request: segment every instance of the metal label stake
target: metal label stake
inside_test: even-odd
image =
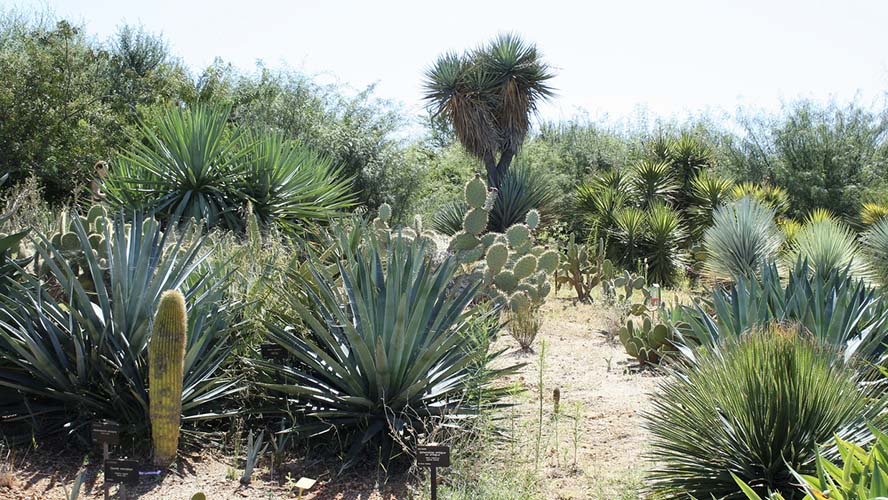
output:
[[[448,446],[434,445],[417,446],[417,465],[421,466],[430,467],[431,493],[431,500],[437,500],[437,467],[449,467],[451,463],[450,456],[450,449]]]

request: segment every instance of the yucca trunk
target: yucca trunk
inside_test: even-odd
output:
[[[185,299],[181,292],[169,290],[162,294],[155,318],[152,335],[149,346],[149,388],[150,414],[155,466],[168,467],[175,459],[177,453],[180,425],[183,371],[187,326]]]

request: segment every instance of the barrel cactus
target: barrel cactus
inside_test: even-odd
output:
[[[180,427],[184,359],[187,330],[187,320],[185,299],[181,292],[170,290],[162,294],[156,314],[149,346],[149,406],[155,466],[168,467],[175,459],[177,453]]]

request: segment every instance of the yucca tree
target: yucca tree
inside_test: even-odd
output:
[[[707,254],[704,270],[711,277],[719,279],[729,279],[741,276],[754,276],[764,265],[777,260],[783,238],[774,221],[775,213],[774,209],[752,197],[745,197],[721,207],[713,213],[713,225],[704,232],[704,244]]]
[[[202,236],[162,232],[156,220],[136,217],[131,225],[119,219],[104,229],[97,254],[80,220],[74,218],[74,236],[84,255],[78,274],[60,250],[42,236],[35,241],[44,280],[29,274],[0,295],[0,386],[15,390],[18,395],[0,421],[8,430],[18,423],[26,427],[24,434],[82,433],[93,418],[108,418],[120,422],[127,436],[144,439],[149,431],[148,346],[154,313],[163,290],[178,289],[185,293],[188,309],[188,329],[182,398],[183,421],[193,423],[236,413],[224,400],[240,389],[240,385],[222,371],[233,348],[239,306],[224,300],[225,278],[197,270],[207,257]],[[57,287],[46,287],[43,283],[57,283]]]
[[[638,204],[643,208],[647,208],[658,202],[671,202],[678,190],[678,186],[675,181],[669,162],[656,162],[644,160],[636,164],[631,168],[630,181],[632,193]]]
[[[871,273],[869,267],[863,258],[861,250],[854,233],[851,228],[838,220],[829,211],[821,210],[812,213],[796,236],[793,243],[789,248],[787,254],[788,262],[794,262],[798,260],[808,260],[813,272],[826,276],[833,271],[847,268],[852,275],[858,277],[869,277]]]
[[[584,222],[590,229],[592,233],[597,234],[610,242],[615,225],[615,217],[618,211],[628,204],[628,194],[623,191],[610,187],[602,188],[594,182],[592,183],[579,185],[576,190],[575,200],[577,213]]]
[[[647,211],[645,241],[648,281],[652,283],[657,283],[663,286],[671,286],[687,265],[687,257],[682,244],[686,236],[683,222],[679,213],[670,207],[662,203],[656,203]]]
[[[189,108],[169,108],[162,113],[155,124],[144,123],[132,138],[130,147],[119,156],[104,183],[111,203],[129,210],[135,209],[153,212],[173,220],[204,220],[209,227],[219,225],[232,229],[243,229],[242,218],[237,214],[242,204],[238,190],[247,165],[242,161],[251,149],[242,147],[240,132],[229,127],[230,107],[200,104]]]
[[[252,361],[274,381],[261,386],[281,395],[306,418],[293,430],[310,434],[335,432],[352,440],[346,467],[361,457],[359,451],[372,444],[390,448],[393,434],[410,443],[428,422],[454,424],[496,404],[501,393],[487,386],[492,379],[513,369],[496,370],[485,368],[494,353],[488,353],[488,342],[500,327],[499,321],[489,321],[498,311],[486,311],[470,305],[480,286],[479,282],[455,292],[448,288],[459,264],[452,257],[437,265],[429,259],[420,238],[410,242],[396,238],[386,247],[370,239],[354,253],[346,250],[337,270],[342,285],[333,273],[315,267],[311,280],[317,289],[306,287],[311,307],[295,299],[267,323],[269,339],[285,348],[294,358],[289,362],[258,360]]]
[[[356,204],[351,188],[351,179],[342,177],[329,158],[325,158],[305,146],[286,139],[280,133],[255,130],[243,135],[240,150],[246,152],[242,160],[244,165],[243,178],[239,185],[239,191],[252,205],[254,212],[262,223],[267,226],[276,224],[290,231],[299,230],[312,223],[330,220]]]
[[[769,206],[775,210],[776,216],[781,217],[785,216],[790,209],[789,194],[782,188],[768,183],[760,184],[749,182],[745,182],[734,186],[732,193],[734,198],[739,199],[745,197],[752,197]]]
[[[547,82],[554,76],[534,45],[526,42],[515,34],[504,34],[498,36],[489,43],[460,55],[453,53],[442,55],[426,73],[424,83],[426,100],[435,116],[443,116],[452,126],[457,138],[470,154],[482,160],[486,168],[489,186],[499,187],[509,168],[511,162],[523,143],[530,127],[530,119],[540,102],[552,96],[554,92]]]

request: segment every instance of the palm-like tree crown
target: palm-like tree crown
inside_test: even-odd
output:
[[[456,136],[469,153],[483,160],[488,172],[488,182],[497,187],[526,136],[530,125],[530,115],[536,111],[539,102],[553,95],[553,89],[546,83],[554,76],[534,45],[525,42],[516,34],[502,34],[488,44],[463,54],[448,53],[441,56],[426,73],[424,97],[429,103],[434,115],[443,115],[452,125]]]

